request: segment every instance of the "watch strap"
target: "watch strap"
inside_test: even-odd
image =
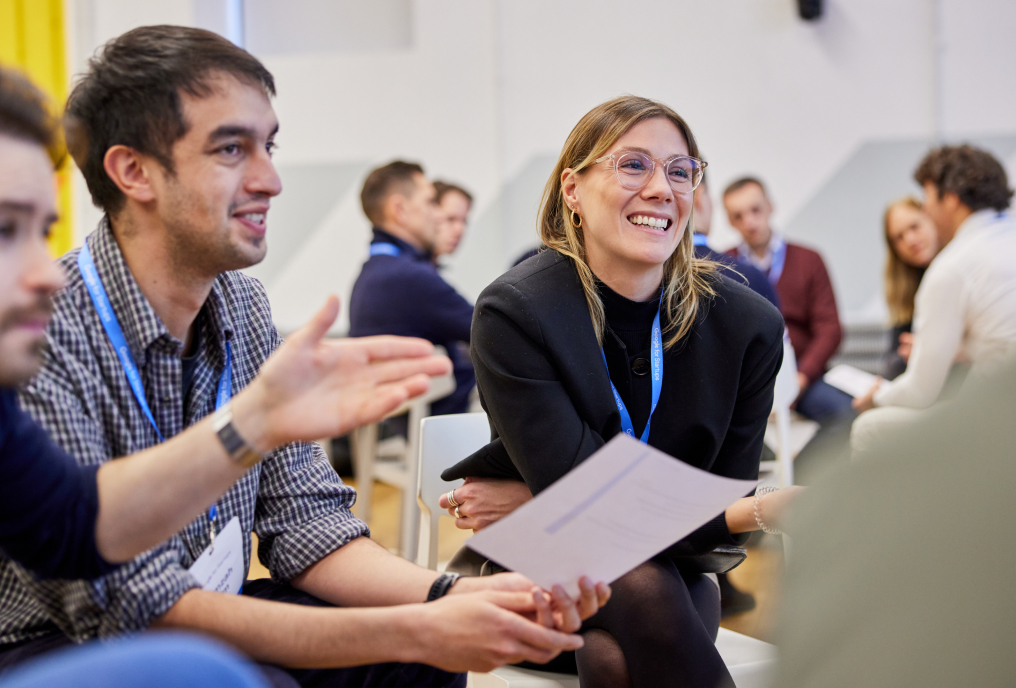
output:
[[[431,587],[426,602],[432,602],[446,595],[454,584],[460,577],[459,573],[445,572],[438,576]]]
[[[251,468],[264,457],[248,445],[233,425],[233,421],[230,404],[226,403],[216,411],[213,417],[213,427],[219,440],[233,461],[244,468]]]

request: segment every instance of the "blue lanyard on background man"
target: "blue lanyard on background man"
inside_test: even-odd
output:
[[[707,236],[703,234],[695,233],[693,235],[693,246],[708,246]]]
[[[661,394],[663,365],[662,356],[662,336],[660,322],[660,312],[662,305],[662,294],[653,325],[651,340],[651,354],[652,400],[650,414],[642,434],[639,440],[644,443],[648,441],[652,416],[655,411]],[[623,432],[634,438],[635,434],[633,425],[630,415],[610,377],[610,373],[603,348],[601,352],[607,371],[614,399],[620,415]]]
[[[770,245],[773,245],[771,253],[771,258],[768,271],[762,268],[751,258],[751,250],[747,244],[741,244],[737,249],[739,261],[745,264],[754,266],[763,271],[771,285],[775,287],[781,276],[785,265],[787,246],[786,242],[778,236],[774,236]]]
[[[777,245],[773,249],[771,266],[767,276],[770,283],[775,287],[781,276],[785,265],[787,247],[786,242],[779,238]]]
[[[139,405],[151,424],[160,442],[166,441],[157,425],[146,398],[143,383],[138,369],[107,294],[98,274],[86,242],[78,256],[78,267],[108,337],[120,360],[129,384]],[[219,409],[231,399],[231,344],[227,339],[225,366],[218,382],[215,408]],[[218,511],[213,504],[209,511],[209,520],[213,522]]]
[[[372,257],[381,255],[396,256],[401,255],[401,249],[394,244],[387,242],[379,242],[370,244],[369,249],[369,255]]]

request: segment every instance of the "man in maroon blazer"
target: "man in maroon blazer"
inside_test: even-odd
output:
[[[801,392],[795,409],[803,415],[822,423],[851,414],[851,397],[825,383],[822,379],[827,363],[839,346],[842,335],[833,288],[823,260],[817,252],[799,245],[789,243],[773,231],[769,223],[772,207],[762,183],[757,178],[745,177],[730,184],[724,192],[723,200],[730,224],[743,236],[744,243],[729,252],[731,256],[762,271],[776,288],[796,359]]]

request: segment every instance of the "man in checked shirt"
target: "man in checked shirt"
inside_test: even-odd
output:
[[[108,44],[70,95],[66,117],[69,147],[83,173],[93,199],[107,214],[85,245],[60,259],[69,281],[57,298],[42,369],[21,395],[21,403],[80,464],[91,465],[140,451],[176,434],[215,410],[224,396],[244,388],[280,342],[262,285],[234,270],[258,263],[265,255],[266,216],[271,198],[282,190],[270,158],[278,125],[271,103],[273,78],[255,58],[217,35],[196,29],[162,26],[132,30]],[[318,446],[293,442],[271,452],[219,500],[215,509],[165,542],[97,581],[40,581],[8,560],[0,563],[0,670],[60,645],[156,628],[190,629],[218,637],[256,659],[276,686],[463,686],[463,670],[484,670],[518,660],[545,661],[582,643],[573,632],[609,598],[609,587],[584,580],[579,600],[544,593],[519,574],[455,580],[403,561],[370,541],[367,527],[349,512],[356,494],[335,475]],[[242,533],[257,532],[260,558],[270,569],[273,579],[247,582],[240,595],[204,590],[188,570],[234,517]],[[255,451],[274,446],[262,429],[248,424],[240,442]],[[125,341],[121,347],[98,310],[115,315]],[[141,380],[135,389],[129,384],[123,359],[133,359]],[[250,540],[243,537],[241,568],[249,567]],[[106,291],[108,303],[95,295],[97,281]]]

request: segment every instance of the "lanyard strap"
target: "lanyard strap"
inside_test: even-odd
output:
[[[708,246],[707,237],[706,235],[697,233],[693,233],[693,246]]]
[[[78,256],[78,265],[87,289],[110,341],[116,351],[136,400],[161,441],[166,441],[157,425],[146,398],[143,383],[138,369],[110,301],[98,274],[86,242]],[[216,409],[220,408],[230,400],[232,379],[231,370],[231,344],[227,339],[225,365],[217,386]]]
[[[767,276],[770,283],[775,287],[781,276],[785,265],[787,247],[786,242],[781,240],[773,250],[771,266]]]
[[[85,284],[105,330],[118,355],[130,386],[138,403],[161,442],[166,441],[157,425],[146,398],[141,377],[113,308],[96,269],[86,241],[79,254],[77,262]],[[216,410],[230,401],[232,380],[231,369],[231,344],[227,339],[225,365],[217,386]],[[209,523],[214,541],[214,521],[217,514],[217,507],[213,504],[209,511]]]
[[[649,436],[652,416],[658,404],[662,388],[662,372],[663,368],[662,351],[662,336],[660,324],[660,311],[662,304],[662,295],[653,324],[651,343],[652,403],[650,414],[640,439],[642,443],[647,443]],[[635,436],[633,424],[629,413],[610,377],[609,367],[606,360],[605,353],[601,347],[601,352],[607,371],[612,393],[620,415],[623,432],[634,438]]]
[[[378,242],[370,244],[369,249],[369,254],[371,257],[383,255],[392,256],[399,256],[401,253],[401,249],[394,244],[387,242]]]

